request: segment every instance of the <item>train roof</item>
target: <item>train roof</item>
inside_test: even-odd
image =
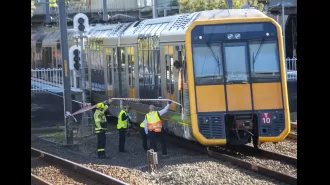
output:
[[[137,44],[138,38],[142,38],[148,36],[159,37],[160,43],[179,42],[184,42],[185,38],[184,36],[188,28],[194,21],[201,20],[221,19],[228,18],[256,17],[268,17],[258,10],[254,9],[218,9],[216,10],[210,10],[198,12],[182,14],[172,16],[164,17],[153,19],[148,19],[140,22],[138,21],[132,24],[121,34],[120,43],[121,45],[130,44]],[[105,38],[105,45],[110,45],[110,42],[107,42],[107,38]]]
[[[194,21],[230,18],[257,17],[268,17],[264,14],[256,9],[217,9],[191,13],[181,14],[165,17],[144,20],[131,23],[123,23],[107,25],[99,25],[91,26],[90,30],[87,34],[88,38],[103,39],[103,44],[109,46],[137,44],[139,38],[152,37],[158,37],[160,44],[178,42],[184,42],[185,38],[184,36],[187,29]],[[34,45],[37,40],[42,40],[45,45],[51,42],[55,42],[60,39],[60,31],[56,32],[40,33],[31,35],[31,40]],[[68,29],[68,39],[72,39],[76,35],[72,29]]]

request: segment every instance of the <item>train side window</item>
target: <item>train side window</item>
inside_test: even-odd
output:
[[[91,70],[91,79],[92,83],[91,86],[97,90],[97,93],[101,94],[105,94],[105,90],[106,91],[104,83],[105,83],[104,76],[104,67],[103,62],[107,62],[104,60],[103,59],[103,48],[102,43],[100,40],[92,39],[90,41],[90,50]]]
[[[264,42],[261,41],[257,42],[253,42],[249,43],[250,57],[250,61],[251,77],[253,82],[268,82],[279,81],[280,79],[280,67],[278,50],[277,43],[276,41],[270,41]]]

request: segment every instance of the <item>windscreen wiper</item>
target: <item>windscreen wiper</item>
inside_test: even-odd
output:
[[[257,56],[259,55],[261,47],[263,46],[265,39],[262,39],[260,43],[259,47],[255,56],[254,57],[254,52],[253,55],[253,71],[255,70],[254,67],[255,67],[254,63],[255,64]]]
[[[222,68],[219,57],[216,56],[212,48],[213,47],[211,47],[209,42],[206,42],[206,44],[212,53],[212,54],[218,65],[218,70],[219,74],[221,74],[220,71],[221,71],[220,68],[221,66]]]

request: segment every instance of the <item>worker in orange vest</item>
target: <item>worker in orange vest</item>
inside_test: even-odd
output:
[[[155,111],[155,107],[154,105],[150,105],[149,107],[150,111],[148,114],[146,114],[144,122],[144,127],[146,135],[150,138],[150,148],[157,152],[156,146],[156,142],[159,141],[161,142],[162,148],[162,153],[163,157],[167,156],[167,152],[166,143],[164,138],[163,131],[161,116],[165,114],[168,110],[172,102],[170,101],[169,100],[167,106],[163,109],[159,111]]]

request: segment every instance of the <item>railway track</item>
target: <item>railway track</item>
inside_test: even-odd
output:
[[[242,145],[244,146],[234,146],[220,147],[224,149],[231,150],[228,152],[237,152],[242,154],[246,156],[248,155],[260,157],[268,159],[276,160],[286,162],[284,163],[290,164],[296,166],[297,164],[297,158],[296,158],[286,155],[261,149],[255,149],[254,147],[246,145]]]
[[[127,185],[127,183],[121,181],[94,170],[81,165],[76,163],[54,155],[45,152],[37,149],[31,148],[31,184],[36,185],[41,185],[64,184],[85,184],[102,185],[100,184],[109,185]],[[39,170],[32,170],[33,167],[46,167],[41,170],[40,174],[46,174],[42,175],[35,174]],[[48,178],[46,179],[42,177]]]
[[[287,136],[288,139],[297,140],[297,122],[291,122],[291,131],[292,129],[291,133]]]
[[[297,140],[297,134],[295,133],[291,133],[286,137],[289,139]]]
[[[274,170],[269,169],[255,163],[249,162],[241,158],[240,156],[244,156],[251,155],[269,159],[277,160],[282,161],[288,164],[296,166],[297,164],[297,159],[292,157],[272,152],[260,149],[256,150],[252,147],[247,146],[233,147],[206,147],[199,144],[195,143],[175,137],[171,136],[172,137],[166,137],[167,141],[175,145],[204,154],[216,159],[229,162],[240,167],[250,170],[285,183],[292,184],[297,184],[297,178]]]

